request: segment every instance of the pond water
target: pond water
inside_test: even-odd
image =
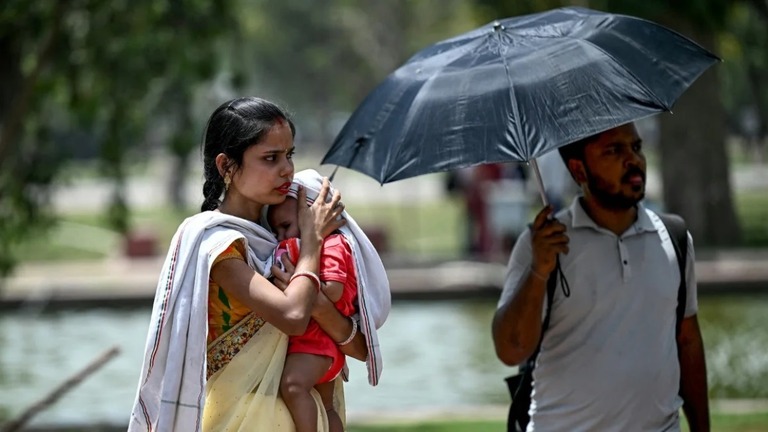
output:
[[[34,423],[82,424],[95,423],[125,424],[135,393],[150,311],[147,307],[136,309],[96,309],[56,311],[42,314],[32,309],[3,313],[0,322],[0,419],[15,415],[36,401],[111,346],[119,345],[123,352],[35,419]],[[351,380],[346,387],[348,415],[372,412],[411,412],[415,410],[463,408],[469,406],[506,403],[508,398],[502,378],[515,370],[502,365],[495,357],[489,331],[494,301],[444,301],[440,302],[396,302],[388,321],[380,333],[385,364],[380,385],[374,388],[368,385],[364,364],[350,360]],[[754,297],[705,297],[700,299],[700,321],[706,345],[711,393],[712,398],[768,398],[768,296]]]

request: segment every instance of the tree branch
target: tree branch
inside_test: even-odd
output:
[[[78,372],[71,376],[43,398],[27,409],[15,419],[2,426],[2,432],[12,432],[21,431],[28,422],[36,415],[43,411],[58,400],[67,392],[71,390],[90,375],[97,371],[121,351],[119,346],[113,346],[91,362]]]

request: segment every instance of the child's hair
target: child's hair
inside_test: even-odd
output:
[[[205,182],[203,187],[204,201],[201,207],[201,211],[214,210],[220,205],[220,198],[225,189],[224,180],[219,172],[215,161],[217,156],[222,153],[226,155],[236,168],[241,165],[244,152],[250,147],[259,143],[266,133],[278,122],[286,121],[290,127],[293,136],[295,136],[295,127],[288,113],[277,105],[269,101],[255,97],[245,97],[231,100],[222,104],[211,114],[204,131],[203,154],[204,174]]]

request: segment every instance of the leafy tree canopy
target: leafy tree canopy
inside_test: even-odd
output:
[[[109,215],[112,226],[123,232],[128,230],[127,208],[121,186],[125,178],[125,161],[129,151],[147,151],[140,144],[144,139],[147,125],[155,118],[173,118],[189,110],[187,93],[197,83],[207,80],[218,70],[221,54],[219,41],[237,25],[232,15],[234,4],[231,0],[94,0],[44,1],[6,0],[0,8],[0,134],[0,221],[0,271],[9,269],[12,262],[10,247],[51,220],[45,218],[47,191],[63,161],[78,147],[63,149],[59,145],[68,136],[80,132],[97,143],[104,171],[116,184],[114,199]]]

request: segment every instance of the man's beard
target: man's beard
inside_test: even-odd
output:
[[[644,198],[645,175],[639,168],[631,169],[621,178],[622,183],[626,182],[630,176],[640,174],[643,180],[642,185],[632,187],[636,192],[640,192],[639,196],[635,195],[631,196],[626,195],[620,191],[615,193],[609,191],[603,180],[594,175],[585,165],[588,187],[591,194],[599,204],[605,208],[613,210],[627,210],[633,207]]]

